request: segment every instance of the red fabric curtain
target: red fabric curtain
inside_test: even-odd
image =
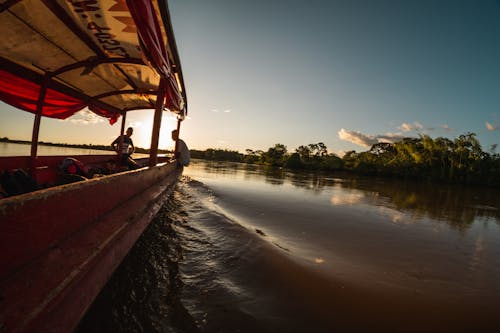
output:
[[[134,21],[136,23],[138,35],[142,42],[142,44],[145,48],[144,53],[152,65],[160,75],[162,77],[167,79],[166,96],[167,99],[166,104],[169,109],[182,111],[182,96],[179,91],[177,86],[177,82],[170,69],[171,67],[166,49],[163,40],[161,31],[153,5],[150,0],[127,0],[127,5]]]
[[[89,105],[89,110],[101,116],[109,119],[109,123],[112,125],[117,122],[117,121],[120,116],[120,114],[113,112],[111,112],[105,109],[98,107],[94,105]]]
[[[153,5],[150,0],[127,0],[127,4],[133,19],[136,24],[138,34],[146,50],[144,50],[147,57],[151,64],[162,77],[166,78],[171,75],[169,59],[164,44],[160,28]]]
[[[177,87],[177,83],[174,77],[172,76],[167,80],[166,91],[166,101],[165,105],[168,109],[173,110],[177,110],[181,111],[184,109],[183,100],[183,99],[180,93],[176,87]]]
[[[4,70],[0,70],[0,96],[1,100],[17,108],[36,114],[39,93],[41,88],[40,84],[24,79]],[[52,89],[48,88],[45,95],[44,104],[42,108],[42,116],[59,119],[65,119],[87,106],[85,102],[71,96],[64,94]],[[97,114],[110,119],[111,124],[115,123],[120,115],[95,106],[89,105],[89,109]]]
[[[37,109],[38,98],[41,86],[38,84],[14,75],[4,70],[0,70],[0,96],[3,101],[15,107],[32,113],[36,113]],[[83,102],[70,96],[61,93],[49,88],[46,92],[42,113],[43,116],[60,119],[65,119],[82,109],[87,105]]]

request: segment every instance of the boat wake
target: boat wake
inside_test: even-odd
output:
[[[303,314],[300,307],[289,303],[290,296],[281,287],[281,280],[289,269],[280,269],[285,251],[269,244],[263,231],[248,228],[226,216],[216,204],[216,197],[212,190],[200,182],[183,177],[156,217],[102,291],[78,327],[77,332],[133,331],[154,332],[263,332],[285,329],[289,331],[301,331],[290,318],[299,313]]]
[[[218,205],[216,194],[201,182],[186,177],[179,183],[172,201],[177,200],[185,210],[178,212],[183,216],[172,224],[177,233],[182,258],[179,262],[179,277],[182,282],[181,300],[183,305],[193,319],[196,327],[203,332],[269,332],[278,330],[297,331],[293,318],[303,317],[303,310],[294,305],[289,305],[290,297],[283,288],[279,287],[286,276],[287,269],[280,268],[280,264],[290,264],[286,258],[286,252],[274,246],[263,232],[236,219]]]

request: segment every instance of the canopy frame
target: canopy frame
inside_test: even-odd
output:
[[[142,109],[155,109],[150,151],[150,166],[156,165],[162,112],[166,107],[181,115],[177,127],[187,112],[185,92],[181,67],[168,8],[167,0],[126,0],[121,3],[116,2],[112,8],[96,2],[70,2],[74,12],[68,11],[65,4],[50,0],[42,0],[40,8],[45,8],[44,13],[51,13],[58,19],[52,20],[64,26],[94,55],[82,60],[75,54],[75,63],[66,64],[54,70],[52,61],[28,61],[31,55],[25,52],[18,60],[16,51],[0,56],[0,72],[20,85],[26,83],[28,87],[17,93],[4,95],[10,85],[4,81],[2,96],[10,103],[35,115],[32,134],[31,160],[35,166],[41,117],[46,116],[64,119],[81,107],[87,106],[95,113],[110,118],[111,123],[115,122],[117,117],[122,116],[121,136],[123,135],[126,115],[127,111]],[[122,57],[112,56],[88,30],[91,26],[75,20],[74,14],[92,12],[96,10],[112,11],[117,6],[122,10],[127,10],[135,23],[142,55],[133,56],[136,52],[129,53]],[[43,25],[31,25],[29,16],[16,16],[17,6],[23,0],[7,0],[0,7],[0,14],[8,10],[9,24],[17,19],[26,31],[24,36],[30,33],[37,34],[50,47],[66,53],[64,44],[59,44],[59,40],[50,38],[51,34],[46,34]],[[153,69],[159,76],[157,89],[152,89],[151,81],[146,81],[122,64],[141,66]],[[61,75],[82,68],[81,76],[94,73],[104,89],[81,89],[93,81],[78,81],[76,74]],[[109,88],[117,87],[106,92],[107,74],[110,70],[115,72],[113,77],[126,85],[115,85],[109,80]],[[108,98],[116,96],[125,96],[132,95],[156,96],[156,102],[151,98],[138,97]],[[104,64],[113,65],[97,72],[93,70]],[[10,47],[22,44],[7,44],[6,52],[10,52]],[[68,112],[62,111],[66,104],[69,108]],[[118,100],[120,107],[111,104]],[[33,96],[24,101],[26,94]],[[149,86],[142,83],[149,82]]]

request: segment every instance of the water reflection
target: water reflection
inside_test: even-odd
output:
[[[283,185],[285,180],[285,173],[283,169],[271,167],[264,167],[263,170],[265,177],[265,182],[274,185]]]
[[[409,215],[413,220],[427,217],[431,219],[444,221],[452,227],[465,232],[478,219],[493,219],[495,223],[500,224],[500,189],[438,184],[418,182],[356,177],[344,174],[327,174],[312,172],[293,172],[283,169],[235,163],[196,161],[197,165],[201,165],[206,173],[232,177],[239,176],[246,180],[263,181],[274,186],[292,185],[303,190],[309,191],[313,194],[319,194],[326,190],[332,192],[330,201],[333,206],[368,204],[378,206],[383,214],[388,216],[393,223],[406,223],[404,216]]]
[[[320,193],[324,187],[329,187],[334,186],[339,179],[328,177],[320,173],[308,172],[292,172],[288,171],[286,176],[287,180],[289,180],[291,184],[297,187],[307,189],[313,192]]]
[[[498,189],[482,188],[411,182],[392,182],[373,184],[366,180],[361,188],[365,189],[377,190],[382,197],[389,198],[395,209],[410,212],[414,215],[420,217],[426,216],[433,219],[446,221],[450,225],[458,229],[464,230],[470,227],[475,220],[479,218],[494,218],[498,224],[500,221],[500,194]]]
[[[365,198],[365,194],[361,191],[353,190],[350,192],[339,192],[334,194],[331,198],[331,203],[335,206],[352,205],[362,203]]]
[[[210,173],[214,173],[218,174],[227,175],[236,174],[240,168],[240,167],[237,163],[208,161],[203,163],[202,164],[205,172]]]

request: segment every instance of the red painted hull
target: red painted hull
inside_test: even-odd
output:
[[[91,303],[159,209],[166,195],[171,191],[182,171],[175,163],[157,166],[51,188],[0,200],[0,332],[63,332],[72,331]]]

